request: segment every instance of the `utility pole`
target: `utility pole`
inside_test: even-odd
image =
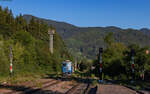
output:
[[[55,32],[55,30],[54,29],[50,29],[48,30],[49,38],[49,50],[51,53],[52,55],[54,51],[53,50],[53,39]]]
[[[103,48],[99,48],[99,58],[100,70],[100,80],[98,81],[103,82],[102,77],[102,67],[103,69],[102,58]]]
[[[135,79],[135,69],[134,60],[135,50],[133,49],[131,49],[131,61],[132,67],[131,65],[132,71],[132,81],[131,82],[133,83]]]
[[[9,46],[10,54],[9,53],[10,61],[10,76],[12,76],[13,72],[13,57],[12,50],[12,46]]]

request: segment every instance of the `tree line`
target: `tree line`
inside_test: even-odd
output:
[[[61,70],[61,61],[68,59],[72,60],[73,59],[71,55],[69,53],[63,41],[60,36],[56,33],[54,36],[54,54],[49,53],[49,40],[48,29],[56,29],[52,26],[48,26],[46,22],[35,20],[33,16],[29,23],[25,20],[21,14],[18,16],[14,17],[12,12],[8,7],[4,8],[3,9],[0,5],[0,53],[0,77],[3,76],[8,76],[9,74],[10,60],[9,55],[10,51],[9,50],[9,46],[12,46],[13,58],[13,67],[14,73],[18,75],[22,74],[37,73],[43,73],[60,72]]]
[[[150,54],[148,53],[149,49],[149,48],[145,46],[146,47],[141,47],[137,44],[133,44],[126,46],[124,43],[120,42],[116,42],[113,36],[113,32],[109,33],[105,36],[104,40],[106,44],[106,48],[104,49],[102,57],[103,57],[103,78],[106,79],[123,80],[127,80],[132,79],[132,70],[131,55],[131,49],[134,49],[135,53],[134,57],[135,69],[135,77],[138,81],[138,79],[143,79],[143,76],[145,76],[145,79],[148,80],[149,80],[150,74]],[[94,72],[96,76],[99,76],[99,66],[100,68],[99,61],[99,57],[97,54],[97,59],[94,61],[93,66],[96,68],[93,70],[93,74]]]

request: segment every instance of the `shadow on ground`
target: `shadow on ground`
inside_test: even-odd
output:
[[[91,88],[89,92],[87,93],[90,94],[96,94],[98,87],[98,86]]]
[[[35,89],[31,87],[20,86],[14,85],[0,85],[0,88],[9,89],[14,91],[7,93],[10,94],[14,92],[22,92],[24,94],[61,94],[63,93],[56,91],[58,92],[56,92],[49,90]],[[46,77],[44,78],[49,79],[53,79],[63,81],[72,81],[73,80],[78,82],[79,83],[84,83],[89,85],[92,81],[93,79],[82,78],[80,77],[81,78],[77,77],[70,77],[72,76],[68,77],[56,76],[56,74],[50,74]],[[97,88],[98,87],[93,87],[95,88],[91,88],[89,94],[96,94]]]
[[[73,77],[69,76],[70,77],[66,76],[63,76],[65,77],[58,75],[60,76],[56,76],[56,74],[48,74],[48,76],[44,78],[49,79],[49,78],[52,79],[64,81],[72,81],[73,80],[79,83],[84,83],[88,84],[92,82],[94,80],[96,79],[90,79],[92,78],[88,79],[90,78],[77,77]]]

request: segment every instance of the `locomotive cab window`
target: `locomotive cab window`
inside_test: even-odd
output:
[[[61,64],[64,66],[66,66],[66,64]]]

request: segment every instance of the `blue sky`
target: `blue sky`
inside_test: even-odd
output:
[[[96,26],[117,26],[123,28],[133,28],[137,29],[145,27],[150,28],[150,0],[7,0],[9,1],[0,0],[0,5],[4,7],[8,6],[13,11],[14,15],[17,15],[21,13],[24,14],[32,14],[32,15],[48,19],[67,22],[71,24],[73,24],[77,26],[84,27],[91,26],[89,27]]]

